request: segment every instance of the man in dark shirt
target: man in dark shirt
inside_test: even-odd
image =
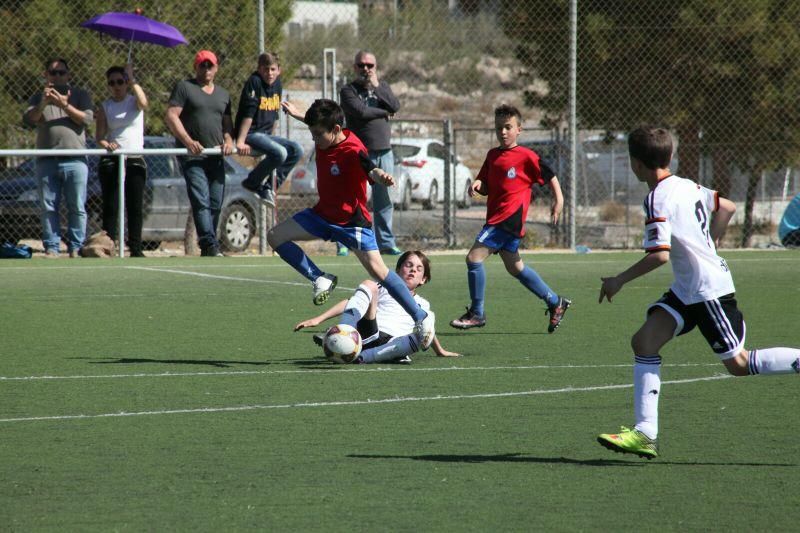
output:
[[[90,93],[70,84],[70,72],[65,59],[55,58],[46,61],[44,74],[46,82],[43,90],[30,97],[22,122],[37,129],[36,147],[40,149],[86,149],[85,130],[93,121],[93,108]],[[59,207],[62,196],[68,212],[66,241],[70,258],[77,258],[85,239],[87,216],[85,208],[88,173],[86,156],[60,156],[55,157],[40,157],[36,159],[36,171],[41,212],[43,246],[47,257],[58,257],[61,239]]]
[[[362,50],[356,54],[354,64],[356,79],[340,90],[340,102],[345,114],[347,127],[360,138],[368,150],[369,156],[376,166],[394,175],[394,159],[390,142],[391,128],[388,120],[400,109],[400,103],[386,81],[378,80],[376,56],[370,52]],[[375,235],[381,254],[399,255],[402,251],[397,248],[392,229],[393,206],[386,186],[376,182],[372,186],[372,199]]]
[[[277,170],[276,190],[281,186],[294,166],[304,153],[298,142],[274,135],[278,128],[280,104],[282,97],[282,84],[280,78],[280,64],[277,55],[270,53],[263,53],[258,58],[257,71],[253,72],[243,86],[235,121],[236,145],[239,155],[247,155],[260,153],[266,156],[249,174],[241,185],[258,195],[267,205],[274,206],[274,193],[271,180],[265,180],[273,171]]]
[[[212,51],[202,50],[196,54],[194,62],[195,78],[179,81],[175,86],[169,99],[166,115],[166,124],[176,139],[176,146],[188,148],[189,155],[180,157],[202,256],[222,256],[216,235],[225,187],[225,174],[223,157],[219,155],[202,156],[203,148],[221,147],[223,155],[231,155],[233,148],[230,94],[223,88],[214,84],[214,78],[218,69],[218,59]]]

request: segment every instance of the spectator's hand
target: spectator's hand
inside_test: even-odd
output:
[[[104,147],[107,151],[112,152],[120,147],[119,144],[113,141],[110,142],[106,140],[102,140],[98,143],[103,149]]]
[[[239,155],[247,156],[250,155],[251,151],[251,147],[247,144],[244,142],[237,142],[236,145],[236,149]]]
[[[191,139],[186,145],[186,147],[191,154],[196,155],[201,154],[204,148],[201,143],[195,140]]]
[[[56,90],[55,88],[51,87],[47,87],[44,92],[44,96],[48,103],[52,104],[64,110],[68,105],[68,100],[70,93],[69,89],[66,95],[63,95]]]
[[[379,85],[379,80],[377,74],[377,69],[372,68],[369,72],[369,74],[365,81],[368,87],[377,88]]]
[[[305,320],[295,325],[293,330],[295,332],[307,327],[314,327],[319,325],[320,321],[315,318]]]
[[[221,150],[223,155],[225,156],[230,155],[233,153],[233,144],[232,140],[226,140],[221,146]]]
[[[395,182],[393,177],[382,169],[378,168],[374,168],[369,174],[373,181],[380,183],[387,186],[394,186]]]
[[[623,285],[616,276],[614,277],[601,277],[602,282],[600,292],[599,303],[602,303],[604,296],[610,304],[614,295],[620,291]]]
[[[474,180],[471,184],[469,189],[469,193],[470,197],[474,197],[480,195],[484,195],[484,187],[483,181],[478,180]]]
[[[133,65],[131,63],[127,63],[125,67],[125,77],[128,82],[132,85],[135,81],[135,77],[133,69]]]

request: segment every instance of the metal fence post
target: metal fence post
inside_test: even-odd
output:
[[[119,252],[119,257],[124,259],[124,251],[125,243],[124,239],[125,233],[124,225],[125,217],[125,180],[126,176],[125,167],[125,155],[119,154],[118,158],[118,230],[117,232]]]
[[[452,122],[448,117],[442,121],[443,135],[443,142],[445,147],[444,184],[443,226],[445,242],[447,247],[451,248],[455,246],[455,237],[453,223],[455,213],[452,190],[453,188],[453,160],[452,152],[453,138]]]
[[[322,89],[322,99],[330,99],[338,101],[337,89],[336,54],[336,48],[325,48],[323,51],[323,66]],[[330,83],[330,94],[329,96],[328,89]],[[329,70],[329,63],[330,65],[330,73]]]
[[[570,192],[569,205],[571,214],[569,232],[569,248],[574,249],[576,245],[576,226],[577,194],[577,141],[576,109],[577,81],[576,73],[577,65],[577,0],[570,0],[570,8],[569,81],[569,108],[568,113],[569,119],[570,159]]]

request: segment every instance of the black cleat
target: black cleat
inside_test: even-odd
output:
[[[457,319],[452,320],[450,323],[451,326],[458,329],[467,329],[485,326],[486,322],[485,316],[476,314],[468,307],[466,313]]]
[[[547,309],[545,313],[550,315],[548,329],[548,333],[553,333],[559,326],[567,310],[570,306],[572,302],[568,299],[559,296],[558,303],[554,306]]]

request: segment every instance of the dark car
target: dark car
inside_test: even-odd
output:
[[[143,240],[151,248],[166,240],[183,240],[187,219],[191,209],[186,190],[186,186],[176,155],[145,155],[145,159],[148,169],[148,176],[144,199]],[[34,160],[30,158],[14,169],[7,169],[0,173],[0,240],[40,239],[41,235],[40,213]],[[225,158],[226,189],[218,232],[220,243],[225,250],[235,252],[245,251],[256,233],[260,201],[250,192],[241,187],[241,181],[247,176],[248,170],[230,158]],[[98,156],[89,156],[89,178],[87,188],[87,236],[101,229],[102,197],[97,171]],[[174,148],[174,140],[170,137],[146,136],[144,148]],[[62,204],[62,228],[66,226],[66,212]]]

